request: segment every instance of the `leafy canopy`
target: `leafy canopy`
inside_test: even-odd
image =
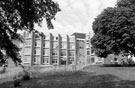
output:
[[[117,3],[115,7],[111,7],[107,8],[98,16],[97,17],[93,23],[93,30],[95,34],[94,35],[91,42],[93,47],[94,47],[95,51],[96,54],[100,57],[106,57],[110,54],[114,54],[116,55],[121,54],[125,55],[134,54],[135,56],[135,0],[121,0],[121,1]]]
[[[0,62],[4,60],[3,56],[4,57],[6,54],[9,58],[10,56],[16,64],[18,62],[20,63],[21,61],[19,57],[18,59],[19,52],[18,54],[19,49],[13,42],[13,40],[19,40],[23,41],[23,39],[20,34],[17,33],[18,30],[26,30],[30,31],[34,30],[34,24],[36,23],[40,25],[42,23],[43,19],[44,18],[45,18],[47,23],[47,27],[50,29],[54,27],[53,26],[51,20],[56,18],[55,17],[56,13],[60,11],[59,5],[51,0],[1,0],[0,3]]]

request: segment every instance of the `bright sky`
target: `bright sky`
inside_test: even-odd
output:
[[[75,32],[89,33],[87,32],[91,31],[92,33],[92,23],[98,14],[100,14],[103,10],[104,9],[107,7],[111,7],[115,6],[117,0],[52,0],[58,2],[59,6],[60,4],[61,12],[57,13],[56,18],[56,19],[57,20],[53,21],[54,29],[48,30],[46,26],[46,22],[44,20],[41,28],[36,26],[35,28],[45,33],[47,32],[58,33],[67,34],[71,34]]]

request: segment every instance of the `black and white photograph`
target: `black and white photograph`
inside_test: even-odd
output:
[[[0,88],[135,88],[135,0],[0,0]]]

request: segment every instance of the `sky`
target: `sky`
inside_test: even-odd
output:
[[[92,24],[94,20],[94,18],[96,18],[103,10],[104,9],[108,7],[114,7],[116,3],[117,0],[54,0],[52,1],[58,2],[58,3],[60,7],[61,11],[56,14],[56,20],[54,20],[52,21],[54,26],[54,29],[52,29],[48,30],[46,24],[45,20],[43,21],[42,26],[43,27],[38,27],[36,24],[35,29],[39,30],[40,32],[49,33],[47,32],[56,33],[67,34],[71,34],[75,32],[84,33],[93,32],[92,29]]]

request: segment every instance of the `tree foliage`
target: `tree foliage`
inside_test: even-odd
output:
[[[31,31],[34,30],[34,24],[36,23],[40,25],[42,23],[43,19],[44,18],[45,18],[47,23],[47,27],[50,29],[54,27],[53,26],[51,20],[54,19],[55,21],[55,17],[56,13],[60,11],[59,5],[51,0],[1,0],[0,3],[0,61],[2,61],[5,54],[6,55],[12,58],[15,63],[20,62],[21,62],[20,58],[18,58],[18,53],[19,49],[13,42],[13,40],[18,40],[22,41],[23,40],[20,34],[17,33],[18,30],[27,30]]]
[[[99,15],[97,17],[93,23],[93,30],[95,34],[94,35],[91,42],[93,47],[94,47],[95,51],[96,54],[101,57],[107,57],[109,53],[110,54],[114,54],[116,55],[121,54],[125,55],[134,54],[135,56],[135,0],[121,0],[121,1],[117,3],[115,7],[111,7],[107,8]]]

